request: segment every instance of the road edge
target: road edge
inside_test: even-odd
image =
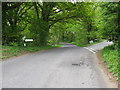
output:
[[[13,58],[17,58],[23,56],[31,54],[36,53],[47,51],[53,49],[58,48],[60,47],[55,47],[53,48],[52,48],[41,50],[36,51],[32,52],[28,52],[21,54],[20,54],[16,56],[8,57],[10,58],[1,59],[2,62],[6,61]]]
[[[108,78],[108,79],[110,82],[115,84],[115,88],[118,88],[118,81],[117,81],[115,76],[111,73],[110,73],[108,69],[103,61],[101,54],[101,51],[103,50],[99,50],[95,53],[98,63],[99,67],[101,68],[104,73]]]

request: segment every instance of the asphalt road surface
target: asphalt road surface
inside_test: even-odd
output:
[[[87,47],[87,50],[86,48],[78,47],[74,45],[66,43],[62,43],[63,45],[62,47],[38,52],[29,54],[22,56],[16,57],[18,58],[13,58],[6,60],[2,63],[2,87],[5,88],[113,88],[114,86],[114,84],[108,80],[108,78],[103,72],[99,66],[97,61],[96,59],[96,55],[90,51],[89,52],[89,48],[94,48],[92,49],[97,50],[103,48],[103,47],[108,45],[112,43],[108,42],[104,41],[104,42],[94,45],[96,46]]]

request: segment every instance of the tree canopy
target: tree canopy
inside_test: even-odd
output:
[[[120,18],[118,15],[120,7],[120,3],[116,2],[78,2],[74,3],[68,2],[3,2],[2,5],[2,25],[3,29],[2,40],[3,44],[14,45],[12,44],[22,45],[23,42],[22,37],[26,36],[28,38],[33,38],[34,40],[33,45],[35,45],[40,46],[50,44],[55,44],[59,42],[73,42],[80,45],[84,44],[88,44],[90,40],[96,41],[104,38],[105,39],[113,41],[116,45],[118,48],[117,44],[119,40],[119,24]]]

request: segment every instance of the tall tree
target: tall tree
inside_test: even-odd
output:
[[[32,6],[31,7],[30,3],[23,3],[15,2],[13,3],[9,2],[11,3],[7,2],[3,2],[2,5],[2,10],[3,8],[2,12],[3,16],[2,18],[3,22],[2,21],[3,31],[3,35],[2,33],[3,37],[2,35],[3,39],[2,37],[3,41],[3,44],[9,44],[9,42],[19,42],[17,43],[21,42],[19,41],[21,37],[19,36],[20,34],[20,30],[21,32],[24,28],[25,27],[21,27],[19,24],[22,20],[26,20],[26,16],[25,15],[27,12]]]

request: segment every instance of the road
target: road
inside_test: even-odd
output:
[[[52,50],[47,50],[29,54],[22,56],[20,56],[16,58],[12,58],[7,60],[2,63],[2,87],[5,88],[109,88],[107,87],[112,88],[115,86],[112,82],[110,82],[105,74],[100,68],[96,59],[96,55],[88,50],[90,48],[94,48],[94,50],[96,50],[100,49],[109,44],[111,43],[109,42],[104,41],[104,42],[97,44],[96,44],[90,47],[87,47],[88,49],[80,47],[78,47],[74,45],[66,43],[63,43],[63,46],[58,48],[50,49]]]

